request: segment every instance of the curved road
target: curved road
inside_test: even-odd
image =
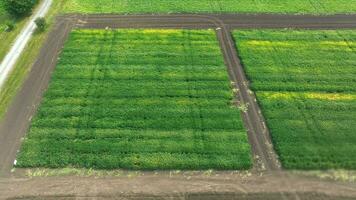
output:
[[[23,52],[33,33],[36,29],[36,26],[34,22],[38,17],[44,17],[48,11],[52,3],[52,0],[43,0],[39,8],[33,16],[32,14],[30,21],[24,28],[16,39],[14,45],[13,45],[8,53],[3,60],[0,65],[0,90],[1,90],[6,81],[8,77],[15,65],[22,52]]]

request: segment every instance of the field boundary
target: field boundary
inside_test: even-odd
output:
[[[249,104],[248,114],[244,114],[245,121],[249,134],[249,139],[253,148],[254,154],[258,156],[263,164],[258,168],[265,169],[268,171],[280,169],[275,154],[271,145],[270,138],[268,132],[264,126],[264,121],[254,97],[248,88],[248,83],[235,49],[233,40],[230,33],[230,29],[241,28],[300,28],[323,29],[348,28],[356,28],[356,15],[314,16],[293,16],[271,15],[125,15],[64,15],[57,18],[56,23],[47,40],[41,50],[40,54],[23,86],[18,94],[15,98],[4,118],[0,123],[0,163],[2,163],[0,170],[0,177],[11,175],[11,170],[18,150],[21,144],[21,140],[25,135],[30,123],[31,119],[36,112],[44,92],[48,86],[52,72],[56,65],[59,54],[70,31],[74,28],[93,28],[97,29],[110,28],[148,28],[201,29],[216,29],[225,60],[229,70],[231,78],[238,90],[241,98],[240,100],[242,104]]]
[[[268,129],[265,125],[266,123],[261,114],[261,111],[253,94],[249,88],[248,80],[245,75],[243,67],[240,60],[231,35],[230,30],[223,26],[220,30],[217,30],[218,39],[219,39],[221,47],[224,53],[223,55],[228,69],[229,75],[236,92],[237,106],[241,107],[245,107],[246,110],[240,111],[248,134],[249,142],[251,146],[254,158],[254,168],[257,170],[268,171],[281,169],[278,159],[273,147]]]

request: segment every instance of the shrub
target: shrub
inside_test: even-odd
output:
[[[42,32],[45,30],[47,25],[46,26],[46,22],[45,18],[41,17],[40,17],[36,19],[35,22],[36,25],[38,30]]]

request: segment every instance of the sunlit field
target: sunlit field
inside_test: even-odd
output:
[[[312,14],[325,14],[348,13],[356,13],[356,0],[253,0],[255,1],[247,0],[114,0],[102,0],[98,1],[92,0],[67,0],[66,4],[64,8],[64,12],[100,13],[290,13],[303,14],[307,13]]]
[[[295,30],[249,30],[245,31],[235,31],[234,34],[239,53],[248,76],[252,84],[252,88],[256,93],[271,132],[275,147],[285,168],[294,169],[332,169],[337,168],[356,169],[356,53],[356,34],[354,30],[327,31]]]
[[[121,168],[130,169],[247,169],[252,165],[250,148],[240,115],[240,111],[232,104],[233,94],[215,32],[210,30],[74,30],[66,43],[48,89],[36,116],[32,121],[28,136],[24,141],[18,160],[18,167],[68,167],[110,169]]]

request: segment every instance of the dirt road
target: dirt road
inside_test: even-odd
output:
[[[191,28],[214,28],[223,23],[228,29],[239,28],[292,28],[315,29],[343,29],[356,28],[356,15],[337,15],[329,16],[293,15],[246,15],[232,14],[210,15],[193,15],[186,14],[182,15],[104,15],[65,15],[64,19],[77,21],[77,25],[84,28],[103,28],[107,27],[116,28]]]
[[[27,129],[50,79],[51,73],[55,67],[58,56],[69,33],[73,27],[84,28],[181,28],[194,29],[211,28],[216,30],[230,77],[237,89],[239,104],[248,105],[248,111],[242,115],[247,128],[254,155],[259,158],[255,161],[256,174],[252,175],[257,179],[246,185],[250,187],[260,181],[267,183],[260,189],[261,193],[268,184],[275,184],[276,188],[278,181],[280,187],[286,190],[281,192],[283,199],[289,199],[288,194],[292,195],[292,199],[298,199],[300,196],[299,192],[306,193],[305,186],[307,181],[296,182],[296,178],[290,179],[286,176],[280,174],[278,160],[273,150],[268,131],[265,126],[263,117],[253,95],[249,90],[249,85],[239,60],[233,40],[230,33],[231,29],[240,28],[300,28],[321,29],[356,28],[356,15],[316,16],[293,16],[271,15],[149,15],[128,16],[107,15],[68,15],[59,17],[54,28],[42,49],[39,56],[22,88],[10,107],[4,119],[0,124],[0,177],[11,177],[10,171],[21,143],[21,138],[25,136]],[[51,186],[50,182],[55,180],[47,178],[33,180],[12,178],[0,179],[1,188],[12,187],[13,191],[20,191],[16,186],[28,187],[32,184],[38,184],[45,183],[43,192],[32,190],[34,195],[46,193],[45,188],[57,187],[61,184],[65,184],[67,180],[63,182],[57,182],[57,186]],[[338,194],[336,190],[330,190],[328,183],[317,181],[322,186],[319,192]],[[257,175],[260,170],[265,170],[271,174],[268,179],[259,179]],[[210,183],[220,188],[224,186],[224,180],[214,180]],[[71,195],[74,190],[69,189],[55,194]],[[242,194],[237,187],[227,192]],[[91,178],[83,182],[90,184],[95,184]],[[354,195],[355,190],[348,190],[348,194]],[[219,191],[206,188],[205,192]],[[238,177],[234,182],[244,181]],[[339,184],[335,183],[331,186],[338,188]],[[188,181],[183,184],[195,184]],[[277,192],[274,188],[268,192]],[[164,190],[163,192],[172,192],[172,190]],[[179,182],[172,182],[172,184],[179,184]],[[289,187],[292,193],[287,192]],[[231,178],[227,174],[226,179]],[[235,184],[231,182],[231,188]],[[124,181],[119,178],[118,182]],[[31,191],[25,194],[30,195]],[[275,182],[270,181],[279,179]]]

